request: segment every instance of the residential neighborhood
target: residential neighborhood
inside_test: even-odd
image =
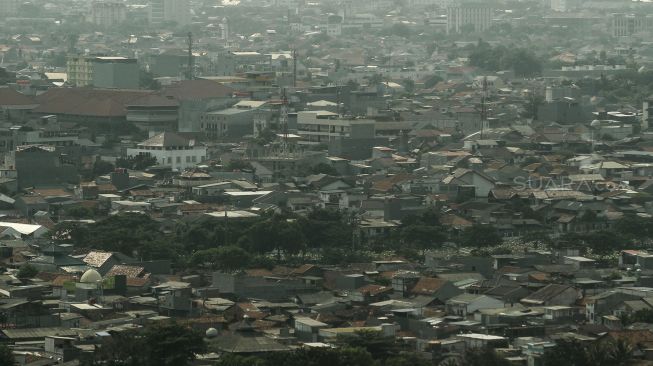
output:
[[[0,366],[151,366],[304,366],[572,366],[653,365],[653,45],[653,2],[622,0],[153,0],[0,1]]]

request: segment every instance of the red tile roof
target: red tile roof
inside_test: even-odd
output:
[[[36,105],[37,103],[30,97],[20,93],[12,88],[6,87],[0,87],[0,106],[23,106]]]

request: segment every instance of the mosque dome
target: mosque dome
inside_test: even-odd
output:
[[[218,336],[218,330],[215,328],[210,328],[206,330],[205,334],[207,338],[213,338],[217,336]]]
[[[80,280],[80,283],[96,283],[102,280],[102,276],[94,269],[89,269],[83,274]]]

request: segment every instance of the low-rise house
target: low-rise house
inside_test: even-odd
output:
[[[521,299],[521,303],[528,306],[548,306],[561,305],[568,306],[573,304],[580,298],[581,294],[577,288],[571,286],[555,284],[550,284],[526,297]]]
[[[505,305],[503,301],[494,298],[486,295],[478,295],[465,293],[460,295],[453,297],[446,301],[446,310],[447,314],[465,317],[472,314],[478,310],[487,309],[503,308]]]

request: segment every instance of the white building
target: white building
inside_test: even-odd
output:
[[[14,16],[17,14],[18,6],[18,0],[0,0],[0,18],[8,17],[10,16]]]
[[[375,134],[375,123],[373,120],[359,119],[340,119],[337,113],[322,110],[320,111],[301,111],[297,113],[297,133],[301,138],[300,143],[307,144],[327,144],[329,141],[344,137],[359,138],[374,138]]]
[[[126,6],[123,2],[105,1],[96,1],[92,3],[89,22],[102,27],[109,27],[121,24],[126,20]]]
[[[475,32],[482,32],[486,30],[491,26],[494,10],[490,5],[481,2],[477,3],[462,3],[447,7],[447,33],[460,33],[464,30],[465,26],[472,25]]]
[[[150,0],[150,24],[160,24],[164,22],[174,22],[178,25],[185,25],[189,24],[191,20],[190,11],[190,5],[189,0]]]
[[[613,36],[618,37],[628,37],[637,34],[650,32],[653,28],[653,17],[646,14],[632,14],[616,13],[611,15],[611,25]]]
[[[176,134],[168,132],[164,132],[150,138],[138,144],[137,147],[127,149],[127,156],[148,155],[155,157],[158,165],[171,167],[172,169],[181,170],[193,167],[206,159],[207,151],[206,146],[196,145],[195,140],[185,138]]]

